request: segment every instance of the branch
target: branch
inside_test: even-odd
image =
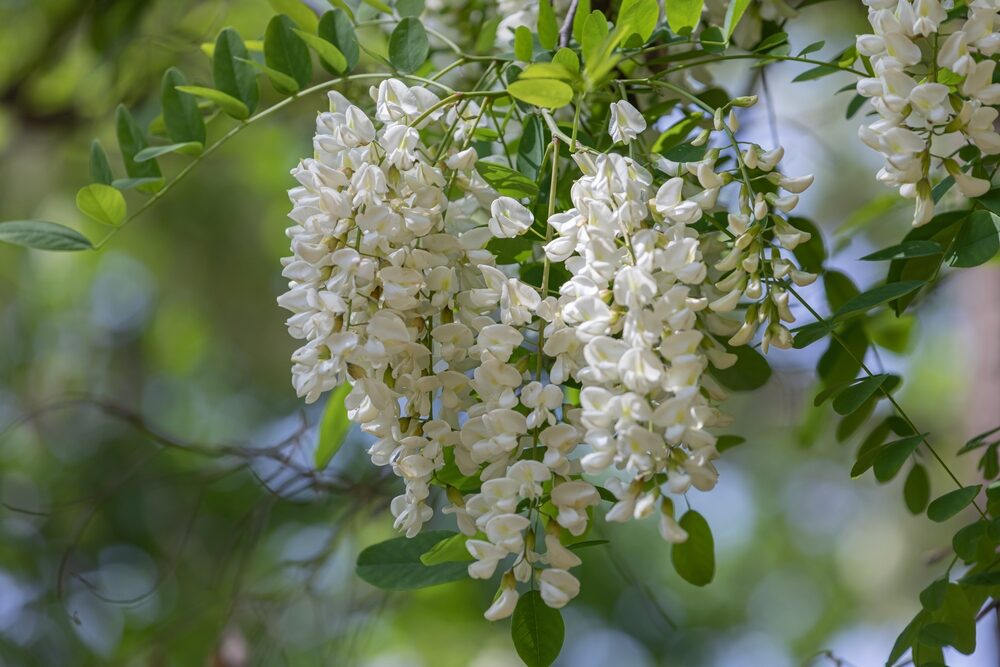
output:
[[[564,47],[568,46],[572,33],[575,16],[577,12],[579,0],[571,0],[571,2],[559,33],[559,43],[560,47]]]

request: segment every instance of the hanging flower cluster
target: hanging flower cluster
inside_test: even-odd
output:
[[[971,145],[983,155],[1000,154],[1000,136],[994,128],[1000,101],[1000,84],[994,83],[995,55],[1000,52],[999,3],[994,0],[973,0],[955,21],[938,0],[865,0],[874,34],[859,35],[856,44],[858,53],[869,58],[874,75],[857,82],[858,94],[870,98],[880,119],[858,131],[863,142],[885,156],[885,164],[876,177],[885,185],[898,188],[902,196],[916,200],[913,222],[915,227],[929,222],[934,212],[930,174],[934,164],[943,164],[964,197],[978,197],[990,189],[990,181],[968,172],[972,164],[961,159],[960,150]]]
[[[803,285],[813,279],[780,254],[809,238],[779,215],[792,209],[812,178],[788,179],[776,170],[783,151],[747,146],[730,169],[719,169],[723,151],[711,148],[695,163],[657,162],[657,169],[670,177],[657,187],[649,169],[617,153],[575,152],[580,174],[571,187],[572,209],[549,216],[550,239],[541,248],[549,265],[562,264],[572,277],[558,286],[528,284],[513,267],[501,267],[486,245],[538,231],[534,214],[522,201],[494,192],[475,169],[478,154],[467,146],[481,114],[472,100],[449,106],[428,90],[389,79],[373,90],[374,120],[337,93],[330,93],[331,111],[318,115],[314,156],[292,171],[300,185],[292,190],[291,256],[283,261],[290,288],[278,301],[291,312],[289,332],[305,342],[293,355],[293,385],[308,403],[346,381],[353,386],[345,401],[349,417],[376,439],[369,451],[373,464],[390,465],[406,486],[391,504],[396,528],[413,538],[433,516],[429,487],[441,485],[470,555],[469,576],[484,579],[504,571],[496,600],[484,615],[495,620],[512,614],[518,599],[517,583],[535,581],[545,603],[558,609],[578,594],[579,582],[570,571],[582,561],[567,545],[587,531],[602,492],[582,474],[597,475],[613,504],[605,518],[617,522],[658,513],[661,535],[672,543],[686,540],[669,496],[716,485],[716,438],[709,429],[727,423],[715,404],[726,394],[705,372],[730,366],[738,358],[722,344],[745,345],[763,328],[762,348],[790,346],[787,279]],[[616,142],[631,142],[645,129],[645,120],[629,102],[612,104],[609,132]],[[433,123],[459,140],[433,152],[418,132]],[[738,181],[738,203],[732,213],[716,210],[721,189]],[[754,180],[767,185],[767,192],[750,190]],[[726,315],[745,307],[742,321]],[[714,134],[707,129],[697,141],[703,144]]]

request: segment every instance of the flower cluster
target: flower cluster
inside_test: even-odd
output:
[[[865,0],[874,34],[859,35],[856,43],[858,54],[870,58],[873,76],[858,81],[857,93],[870,99],[880,119],[858,131],[863,142],[886,157],[877,179],[885,185],[897,188],[902,196],[916,200],[913,225],[927,224],[934,212],[930,174],[933,163],[942,163],[963,195],[972,198],[983,194],[991,187],[988,180],[969,173],[969,165],[958,156],[961,149],[970,145],[984,155],[1000,154],[1000,136],[994,128],[1000,101],[1000,84],[993,83],[996,62],[993,58],[1000,50],[1000,35],[995,28],[1000,22],[1000,4],[995,0],[971,0],[965,16],[949,22],[948,13],[938,0]],[[947,33],[944,28],[954,25],[957,29]]]
[[[485,617],[498,620],[514,612],[520,583],[535,581],[545,603],[558,609],[578,594],[580,584],[571,571],[581,560],[568,546],[587,532],[602,496],[615,499],[605,519],[618,522],[658,513],[661,535],[672,543],[688,538],[674,517],[671,495],[715,486],[716,437],[709,430],[727,422],[715,404],[726,395],[707,373],[709,367],[727,368],[738,358],[725,347],[746,344],[763,327],[762,347],[790,345],[787,279],[803,285],[811,279],[780,253],[809,238],[779,215],[792,209],[812,178],[788,179],[776,171],[782,149],[765,152],[753,144],[735,154],[739,166],[720,170],[721,149],[707,149],[698,161],[656,163],[667,178],[659,186],[649,169],[615,152],[573,154],[581,175],[571,185],[572,208],[537,222],[529,201],[499,195],[477,171],[478,154],[469,147],[480,109],[469,99],[451,105],[427,90],[390,79],[373,89],[374,119],[337,93],[330,93],[331,111],[318,116],[314,155],[292,171],[300,185],[292,190],[291,257],[283,261],[290,288],[278,301],[291,312],[289,332],[305,342],[293,355],[293,385],[308,403],[345,381],[353,385],[345,401],[349,416],[375,439],[368,452],[374,464],[390,466],[406,487],[391,503],[396,528],[412,538],[433,518],[431,487],[440,485],[470,554],[469,577],[487,579],[502,571],[500,590]],[[541,284],[527,283],[516,265],[500,265],[489,248],[550,229]],[[629,101],[612,106],[609,132],[617,143],[634,141],[647,124]],[[739,203],[731,213],[716,209],[720,191],[739,182]],[[419,132],[445,129],[449,137],[431,151]],[[571,277],[550,286],[549,268],[561,264]],[[767,189],[753,193],[749,174]],[[727,315],[745,307],[742,322]],[[697,141],[704,144],[713,133],[707,129]],[[603,480],[601,490],[583,474]]]

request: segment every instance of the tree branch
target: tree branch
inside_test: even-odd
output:
[[[566,47],[572,35],[574,20],[577,12],[579,0],[571,0],[571,2],[559,33],[559,43],[560,47]]]

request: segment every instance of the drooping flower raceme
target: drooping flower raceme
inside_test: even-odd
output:
[[[970,157],[1000,153],[1000,137],[994,128],[1000,101],[1000,85],[992,82],[999,48],[1000,4],[994,0],[975,0],[969,3],[963,16],[951,21],[939,0],[866,0],[873,34],[859,35],[856,44],[858,54],[869,58],[874,76],[858,81],[858,94],[870,98],[880,119],[858,129],[863,142],[886,157],[877,179],[885,185],[897,188],[902,196],[916,200],[913,223],[916,227],[930,221],[934,213],[931,180],[932,167],[942,163],[964,197],[978,197],[990,189],[989,179],[970,172]]]
[[[781,254],[809,237],[779,215],[792,209],[812,178],[785,178],[776,168],[782,153],[751,146],[739,152],[740,169],[717,170],[719,148],[688,164],[660,160],[653,171],[618,153],[576,152],[571,208],[539,221],[537,202],[499,194],[479,175],[468,113],[476,104],[468,99],[449,109],[430,91],[389,78],[372,91],[374,118],[335,92],[330,94],[331,110],[318,116],[313,156],[292,171],[300,185],[292,190],[291,256],[283,262],[290,289],[278,301],[290,311],[289,332],[304,343],[293,355],[293,385],[308,403],[346,381],[352,387],[345,401],[349,417],[374,439],[368,453],[375,465],[390,466],[405,488],[390,504],[396,528],[412,538],[434,517],[431,486],[444,487],[444,514],[452,515],[470,553],[469,577],[485,580],[501,574],[497,597],[484,615],[491,620],[510,616],[518,600],[518,585],[531,581],[547,605],[560,608],[579,593],[580,584],[571,571],[582,561],[567,545],[587,534],[604,488],[616,499],[605,515],[611,522],[657,514],[663,539],[678,543],[688,537],[675,519],[670,495],[715,486],[717,452],[712,428],[727,423],[717,404],[726,394],[707,372],[732,365],[737,357],[725,347],[746,344],[763,327],[762,347],[790,345],[787,281],[804,284],[812,279]],[[539,284],[528,281],[515,265],[502,265],[490,249],[545,231],[552,230],[541,251],[548,265]],[[634,141],[646,123],[628,102],[614,106],[609,133],[616,142]],[[739,189],[734,212],[717,210],[718,192],[731,184]],[[454,136],[431,149],[420,132],[444,132],[450,126]],[[549,267],[562,263],[570,277],[559,285],[549,282]],[[735,175],[742,171],[767,184],[766,194]],[[730,314],[745,308],[742,322]]]

